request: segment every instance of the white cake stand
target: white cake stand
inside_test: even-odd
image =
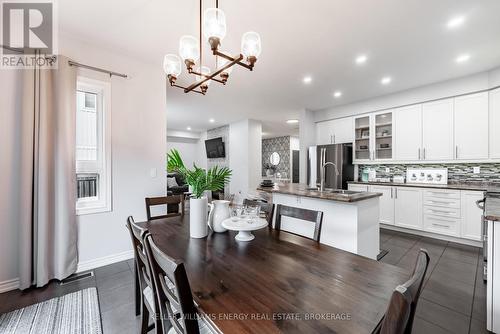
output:
[[[268,224],[267,220],[262,218],[255,218],[251,224],[248,218],[240,218],[234,222],[231,217],[222,222],[222,226],[227,229],[240,232],[235,236],[235,240],[246,242],[253,240],[256,237],[250,232],[259,229],[266,227]]]

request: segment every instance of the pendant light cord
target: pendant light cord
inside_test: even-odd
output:
[[[202,73],[203,60],[202,51],[202,0],[200,0],[199,17],[199,40],[200,58],[200,73]]]

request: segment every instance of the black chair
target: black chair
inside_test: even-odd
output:
[[[188,191],[189,187],[185,181],[182,175],[178,173],[169,173],[168,172],[167,177],[171,177],[175,178],[177,185],[178,186],[172,186],[170,187],[169,188],[167,184],[167,191],[171,191],[173,195],[181,195]]]
[[[274,228],[279,231],[281,230],[281,221],[283,216],[291,217],[294,218],[314,223],[314,229],[313,238],[308,238],[319,242],[322,224],[323,212],[300,208],[291,207],[283,205],[278,204],[276,207],[276,217],[275,224]]]
[[[127,226],[132,240],[135,263],[135,292],[136,314],[137,315],[141,314],[141,333],[144,334],[156,327],[158,333],[161,331],[161,323],[156,315],[160,314],[159,313],[158,303],[156,302],[155,293],[156,289],[152,278],[149,264],[145,250],[144,243],[144,238],[148,232],[148,230],[136,225],[132,216],[129,216],[127,220]],[[150,315],[154,315],[154,325],[148,326]]]
[[[147,216],[147,220],[159,219],[177,216],[184,216],[184,201],[182,195],[171,195],[173,196],[159,197],[149,197],[145,198],[146,210]],[[176,212],[168,213],[164,215],[155,216],[151,216],[151,207],[159,205],[167,205],[167,209],[171,205],[177,205],[177,209],[180,203],[181,207],[181,210]]]
[[[269,227],[273,227],[272,226],[274,211],[274,204],[261,201],[260,200],[244,199],[243,205],[250,205],[254,206],[256,205],[260,206],[261,211],[265,212],[266,216],[266,219],[269,225]]]
[[[387,334],[411,334],[415,312],[425,276],[429,265],[430,258],[426,250],[422,249],[419,252],[414,270],[410,279],[402,285],[397,286],[392,295],[384,317],[374,333]]]
[[[153,240],[151,234],[147,234],[145,240],[146,250],[152,271],[153,278],[157,287],[156,296],[158,301],[163,332],[165,334],[169,333],[188,334],[200,334],[216,333],[216,331],[202,318],[194,302],[189,282],[184,265],[181,261],[171,258],[160,250]]]

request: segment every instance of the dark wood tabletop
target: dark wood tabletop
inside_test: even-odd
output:
[[[250,242],[237,242],[234,238],[236,232],[210,233],[206,239],[193,239],[189,238],[189,215],[140,223],[151,231],[155,243],[167,254],[184,261],[195,300],[203,311],[223,333],[371,333],[383,316],[393,289],[408,279],[409,273],[402,269],[331,247],[285,232],[280,232],[266,228],[253,232],[256,238]]]

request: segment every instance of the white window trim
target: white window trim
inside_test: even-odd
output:
[[[101,114],[96,117],[102,118],[98,124],[98,146],[103,148],[99,154],[102,154],[102,163],[98,190],[100,195],[95,198],[86,198],[78,199],[76,203],[76,215],[85,215],[112,211],[112,185],[111,181],[112,177],[111,160],[111,97],[111,83],[92,79],[78,75],[77,82],[77,90],[82,90],[99,94],[102,98],[102,103],[96,102],[101,106],[102,110],[97,109],[97,112]],[[85,164],[81,164],[77,172],[85,173]],[[102,126],[102,137],[100,132]],[[95,172],[93,170],[88,172]]]

